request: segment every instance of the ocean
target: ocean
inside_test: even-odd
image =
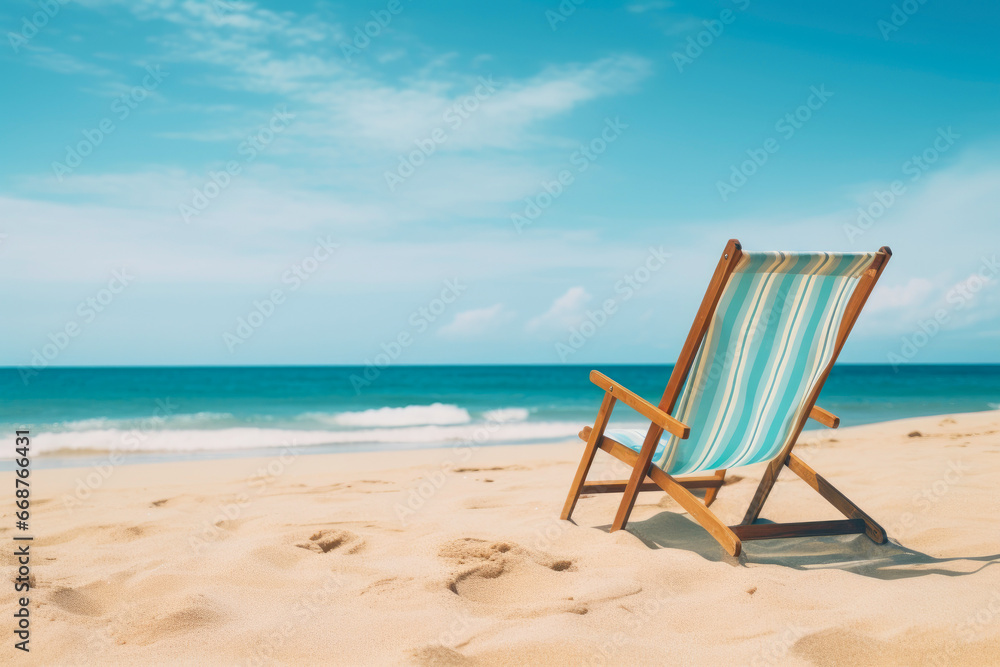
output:
[[[16,368],[0,369],[0,428],[13,444],[13,430],[26,427],[32,432],[34,467],[85,466],[105,461],[115,451],[126,463],[265,455],[290,446],[300,453],[385,450],[453,446],[474,442],[481,445],[558,442],[574,438],[581,428],[593,422],[602,392],[587,380],[591,366],[391,366],[375,372],[358,367],[211,367],[47,368],[24,382]],[[818,403],[840,417],[844,426],[927,415],[1000,409],[1000,365],[906,365],[895,369],[887,365],[837,365]],[[669,378],[671,366],[606,366],[595,367],[655,403]],[[613,423],[617,426],[642,426],[641,418],[624,405],[617,406]],[[0,456],[0,468],[11,469],[13,445]]]

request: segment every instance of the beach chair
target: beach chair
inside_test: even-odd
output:
[[[578,434],[587,444],[560,517],[569,520],[581,493],[625,492],[610,530],[625,528],[639,491],[664,490],[733,556],[739,556],[743,540],[863,533],[878,544],[886,542],[885,530],[791,451],[809,417],[830,428],[837,428],[840,419],[814,404],[850,332],[892,253],[887,246],[874,253],[810,253],[744,252],[736,239],[728,241],[658,406],[652,404],[596,370],[589,378],[605,392],[595,423]],[[848,518],[841,520],[792,523],[755,523],[782,468],[787,466]],[[727,469],[770,461],[740,525],[727,526],[709,508],[724,482]],[[632,467],[629,480],[585,482],[598,448]],[[615,402],[620,401],[652,422],[648,430],[606,430]],[[690,489],[706,489],[703,502]]]

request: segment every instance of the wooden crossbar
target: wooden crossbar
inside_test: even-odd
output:
[[[601,481],[584,483],[582,493],[598,493],[623,492],[627,486],[628,480]],[[676,482],[685,488],[692,489],[720,488],[725,481],[713,476],[706,477],[675,478]],[[641,484],[639,489],[641,492],[662,490],[655,482],[649,481]]]
[[[844,520],[802,522],[792,523],[776,523],[728,526],[742,540],[754,540],[799,537],[836,535],[864,533],[867,528],[861,519],[848,519]]]
[[[885,530],[842,493],[793,453],[790,453],[785,465],[795,473],[849,519],[862,522],[866,534],[877,544],[884,544],[887,540]]]
[[[604,482],[588,482],[584,484],[581,493],[583,494],[604,493],[623,492],[627,485],[627,480],[615,480]],[[658,491],[662,491],[658,485],[651,481],[640,484],[639,492]]]

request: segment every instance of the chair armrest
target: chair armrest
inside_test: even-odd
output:
[[[618,383],[599,372],[595,370],[590,373],[590,380],[596,385],[604,389],[609,394],[621,401],[670,433],[682,439],[687,439],[690,434],[690,428],[660,409]]]
[[[830,428],[838,428],[840,422],[840,418],[825,410],[817,406],[813,406],[809,416],[812,419]]]

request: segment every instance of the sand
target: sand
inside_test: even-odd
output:
[[[620,496],[609,494],[581,498],[572,524],[557,519],[583,444],[443,449],[389,453],[314,455],[288,450],[268,458],[119,466],[101,472],[88,468],[33,471],[32,631],[29,656],[13,650],[11,614],[5,612],[3,662],[23,664],[430,664],[457,665],[588,664],[915,665],[1000,664],[1000,411],[909,420],[819,433],[795,451],[888,529],[891,543],[877,547],[862,535],[744,543],[743,556],[732,559],[663,493],[641,494],[628,531],[606,532]],[[785,470],[762,514],[775,521],[835,519],[840,515],[794,475]],[[755,489],[762,466],[734,470],[712,509],[730,524],[738,522]],[[600,452],[593,476],[621,477],[608,456]],[[11,545],[13,507],[4,500],[3,543]],[[14,573],[12,546],[2,548],[4,571]],[[14,609],[12,585],[2,592],[3,609]],[[4,490],[14,488],[10,472],[0,474]]]

